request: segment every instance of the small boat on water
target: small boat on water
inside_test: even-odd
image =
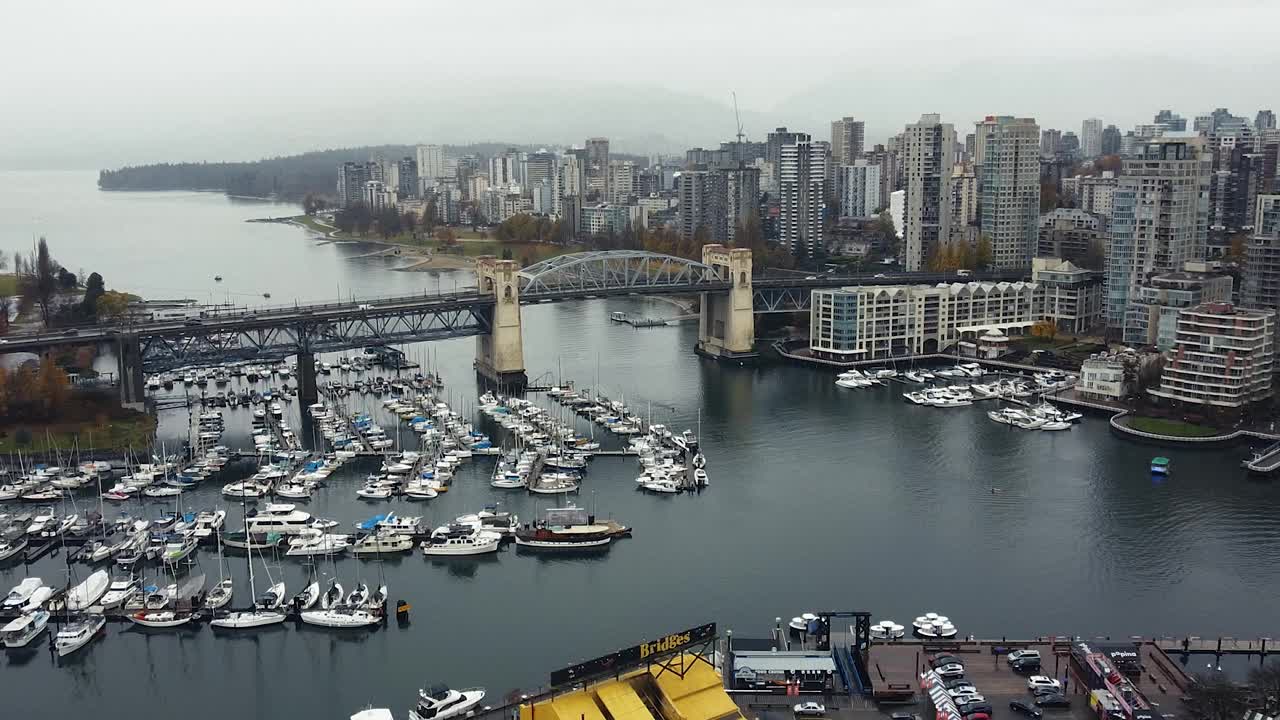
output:
[[[485,690],[481,688],[470,688],[459,691],[453,690],[443,685],[436,685],[427,690],[420,690],[417,704],[409,714],[410,720],[441,720],[464,715],[474,709],[485,698]]]
[[[1169,458],[1161,456],[1152,458],[1150,466],[1150,471],[1154,474],[1167,475],[1170,470],[1171,462]]]
[[[43,610],[38,610],[22,615],[0,628],[0,640],[6,648],[15,649],[25,647],[46,630],[50,616],[50,612]]]
[[[300,592],[295,595],[292,601],[293,606],[302,610],[310,610],[319,602],[321,595],[321,590],[319,580],[313,580]]]
[[[95,638],[105,625],[105,618],[101,615],[86,615],[72,622],[63,625],[55,637],[55,648],[59,657],[64,657],[78,651]]]
[[[337,629],[358,628],[368,627],[380,623],[380,617],[362,608],[338,607],[325,609],[300,612],[300,619],[306,624]]]
[[[496,532],[483,531],[469,524],[453,524],[436,529],[427,540],[423,541],[421,546],[424,556],[467,556],[497,552],[502,536]]]
[[[74,612],[87,609],[103,597],[111,584],[109,574],[104,570],[98,570],[90,575],[86,580],[73,588],[67,593],[66,602],[67,609]]]
[[[391,554],[412,551],[414,544],[414,540],[412,536],[388,532],[376,532],[362,538],[352,546],[351,551],[354,555]]]
[[[230,578],[225,578],[211,588],[208,592],[205,597],[204,605],[207,609],[216,610],[226,606],[231,601],[233,594],[233,580]]]
[[[137,580],[133,578],[113,581],[101,599],[100,604],[105,609],[113,609],[125,604],[140,592],[140,586]]]
[[[191,622],[194,617],[193,613],[167,610],[143,610],[128,615],[128,619],[138,625],[149,628],[164,629],[181,626]]]
[[[29,600],[43,585],[42,579],[37,577],[32,577],[24,580],[14,587],[7,595],[2,604],[3,608],[9,610],[17,609],[27,604]]]

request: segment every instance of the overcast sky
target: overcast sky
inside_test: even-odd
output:
[[[1080,120],[1093,115],[1123,127],[1149,121],[1156,110],[1168,106],[1188,117],[1221,105],[1251,117],[1261,107],[1280,106],[1280,2],[1273,0],[1054,1],[1030,0],[497,0],[351,0],[175,2],[171,0],[38,0],[6,4],[0,39],[0,168],[66,167],[89,168],[166,160],[249,159],[316,148],[387,143],[494,141],[568,143],[596,134],[609,135],[619,149],[669,151],[692,145],[712,146],[735,133],[730,93],[736,89],[747,136],[760,139],[776,124],[828,136],[830,120],[847,114],[867,120],[869,139],[877,142],[925,112],[939,112],[963,134],[984,114],[1034,115],[1042,126],[1079,131]]]

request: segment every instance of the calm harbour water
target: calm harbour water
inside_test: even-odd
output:
[[[580,500],[635,527],[635,536],[592,559],[547,559],[507,551],[482,561],[432,562],[418,554],[383,563],[340,560],[336,571],[349,589],[357,574],[371,583],[385,577],[393,598],[413,603],[411,625],[348,635],[291,627],[233,639],[204,630],[150,633],[115,624],[81,656],[59,665],[44,651],[0,659],[0,692],[7,717],[117,717],[164,709],[194,720],[234,717],[343,718],[370,702],[404,716],[418,687],[434,682],[487,686],[496,697],[514,687],[536,688],[552,669],[666,632],[713,620],[741,635],[765,635],[774,617],[814,610],[864,609],[902,623],[928,610],[948,614],[963,633],[981,636],[1181,634],[1275,636],[1275,598],[1280,588],[1280,502],[1274,485],[1246,480],[1238,463],[1247,450],[1159,450],[1116,439],[1098,417],[1063,433],[1020,432],[988,421],[981,406],[945,410],[905,404],[897,387],[842,391],[827,373],[797,367],[724,368],[694,355],[695,326],[638,330],[608,322],[610,310],[673,316],[675,308],[655,300],[619,299],[526,307],[525,351],[530,377],[562,368],[563,376],[600,389],[676,429],[700,425],[713,486],[700,496],[656,497],[634,491],[635,459],[596,459]],[[292,213],[290,206],[230,199],[207,193],[98,193],[91,173],[0,173],[0,247],[12,249],[43,233],[65,265],[102,272],[108,285],[155,296],[250,300],[269,287],[275,301],[412,292],[469,283],[465,273],[389,273],[386,260],[348,260],[360,247],[314,243],[297,227],[243,223],[244,218]],[[441,523],[498,499],[525,518],[536,510],[529,496],[489,488],[492,460],[477,459],[457,478],[451,492],[425,504],[359,502],[354,493],[368,467],[345,467],[305,508],[348,524],[391,509]],[[475,402],[472,338],[408,347],[409,356],[437,363],[455,409]],[[66,569],[57,555],[30,567],[0,569],[0,591],[31,574],[58,581]],[[183,508],[224,507],[219,481],[181,498]],[[245,444],[249,412],[228,410],[227,445]],[[165,411],[160,433],[178,443],[187,431],[185,412]],[[1146,463],[1155,453],[1172,457],[1174,473],[1166,482],[1152,482]],[[282,563],[291,593],[302,585],[303,565],[291,558]],[[216,554],[201,550],[200,565],[214,579],[218,574]],[[244,593],[244,558],[228,559]],[[152,514],[173,506],[156,501]]]

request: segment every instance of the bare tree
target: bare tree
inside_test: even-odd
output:
[[[1193,684],[1188,690],[1185,704],[1193,717],[1205,720],[1237,720],[1242,717],[1247,705],[1247,693],[1245,689],[1237,685],[1220,673],[1196,675],[1193,679]]]
[[[1273,661],[1259,667],[1251,669],[1248,677],[1249,683],[1259,698],[1261,703],[1260,709],[1264,715],[1275,716],[1280,713],[1280,661]]]

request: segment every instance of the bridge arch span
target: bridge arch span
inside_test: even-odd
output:
[[[520,271],[520,294],[526,294],[619,291],[663,288],[696,290],[699,284],[728,282],[729,276],[722,268],[685,258],[639,250],[612,250],[575,253],[558,256],[530,265]]]

